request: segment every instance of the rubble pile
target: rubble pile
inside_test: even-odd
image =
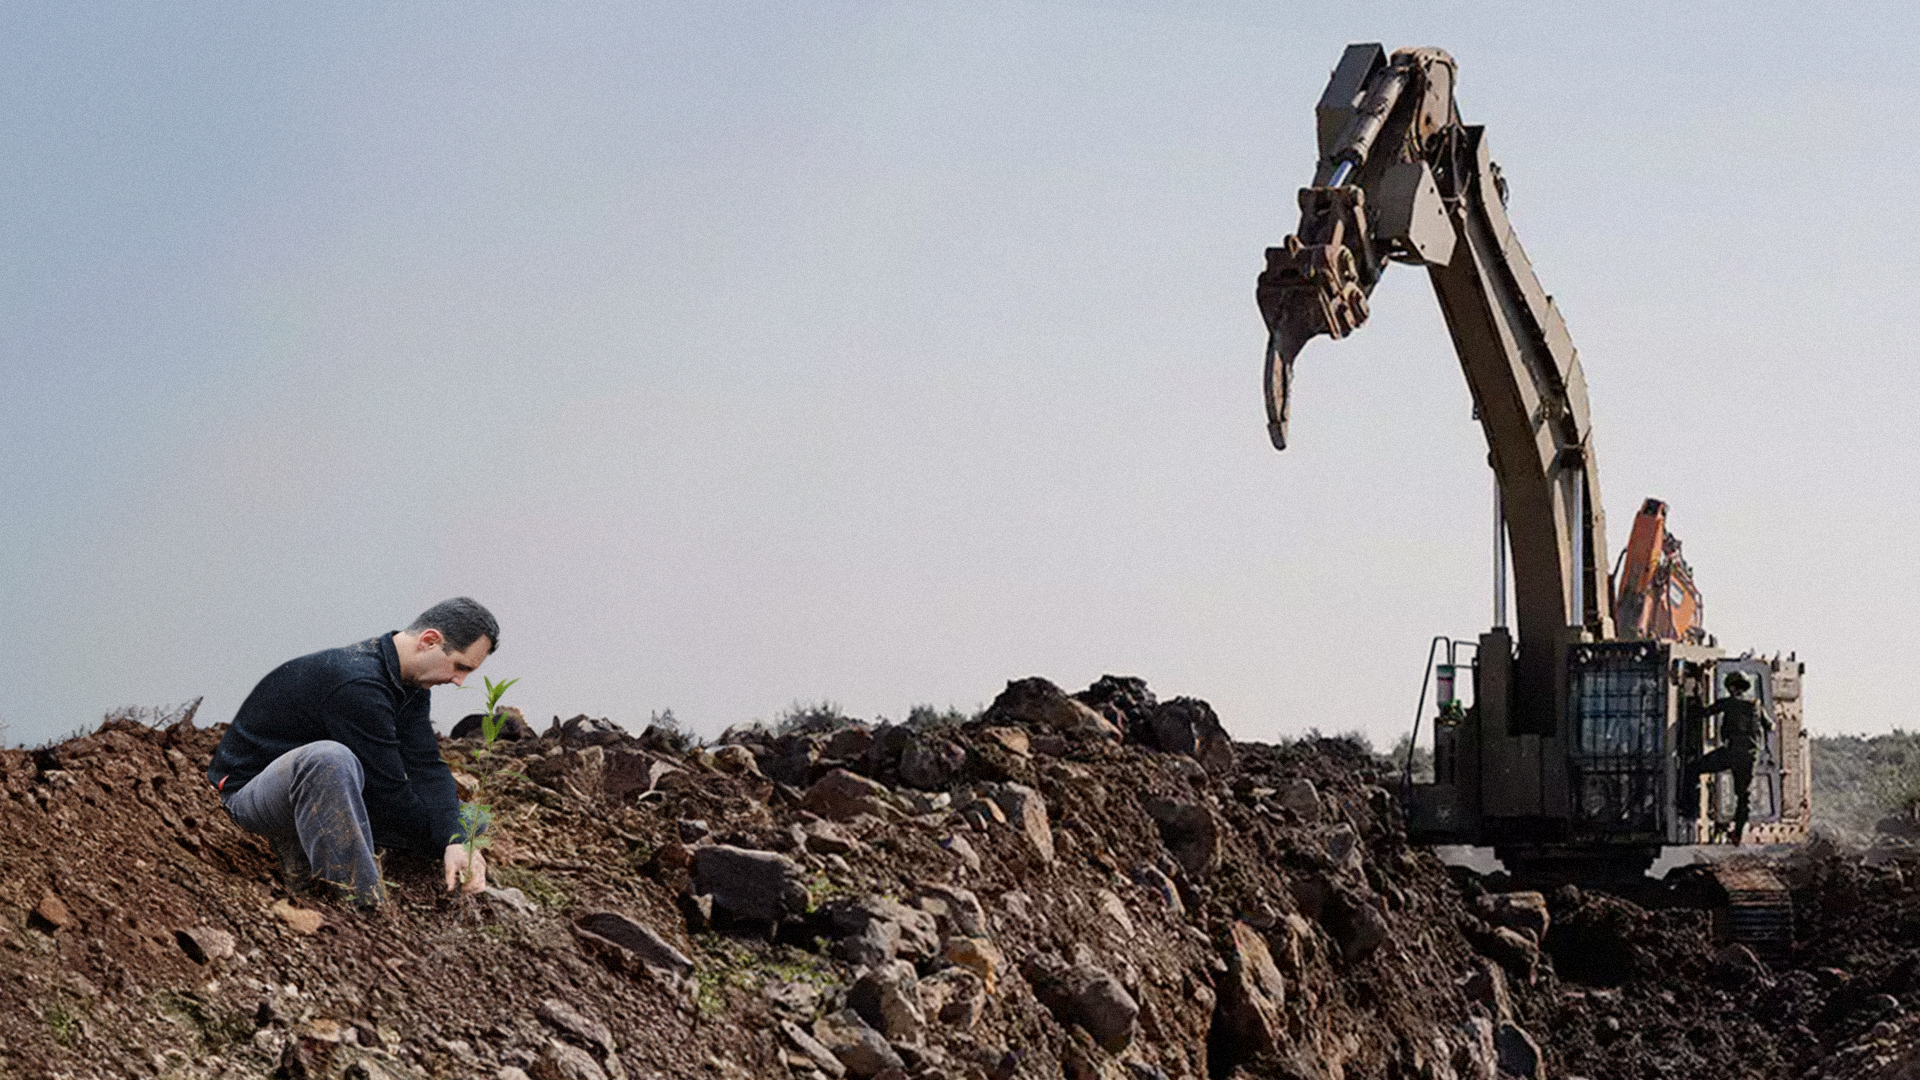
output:
[[[1920,1063],[1920,899],[1911,888],[1920,860],[1897,845],[1862,854],[1811,848],[1780,864],[1800,914],[1793,956],[1768,960],[1716,941],[1709,913],[1686,905],[1687,874],[1632,900],[1569,887],[1543,896],[1453,867],[1406,843],[1391,778],[1359,743],[1319,738],[1276,747],[1234,742],[1206,702],[1157,699],[1139,679],[1108,677],[1071,696],[1043,679],[1017,680],[977,719],[920,726],[817,721],[733,731],[707,747],[655,728],[637,735],[582,715],[537,733],[519,721],[487,752],[465,724],[443,746],[460,785],[494,805],[493,888],[476,899],[444,893],[439,865],[387,858],[393,900],[374,912],[284,892],[266,843],[231,824],[201,776],[221,730],[110,721],[94,734],[41,750],[0,753],[0,1076],[491,1078],[793,1077],[802,1080],[1197,1080],[1207,1077],[1493,1079],[1500,1077],[1810,1076],[1891,1080]]]

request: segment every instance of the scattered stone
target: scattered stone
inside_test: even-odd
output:
[[[1474,901],[1476,913],[1493,924],[1510,928],[1528,936],[1536,943],[1544,941],[1551,923],[1547,900],[1544,895],[1536,890],[1504,893],[1484,894]]]
[[[1498,1065],[1501,1073],[1524,1080],[1546,1080],[1544,1058],[1536,1041],[1522,1028],[1510,1022],[1503,1022],[1496,1027],[1493,1037]]]
[[[985,911],[975,894],[969,890],[955,886],[936,884],[922,884],[917,890],[914,902],[922,910],[934,916],[942,932],[957,936],[978,937],[989,937]]]
[[[562,744],[568,749],[580,749],[591,746],[604,746],[623,743],[630,737],[623,727],[607,718],[590,718],[582,714],[556,724],[556,728],[550,729],[549,734],[557,734]]]
[[[1311,823],[1319,819],[1321,812],[1321,802],[1316,788],[1312,781],[1304,778],[1295,778],[1281,782],[1273,797],[1274,803],[1296,814],[1302,822]]]
[[[283,899],[274,903],[268,910],[274,915],[281,919],[291,931],[304,935],[311,935],[318,932],[325,924],[325,920],[320,912],[308,909],[296,908],[288,901]]]
[[[940,840],[940,846],[958,859],[969,871],[977,873],[981,868],[980,858],[970,842],[963,835],[955,834]]]
[[[236,939],[230,932],[211,927],[202,926],[191,929],[177,931],[175,937],[180,946],[195,963],[204,965],[214,960],[230,958],[235,954]]]
[[[47,891],[35,907],[33,914],[44,930],[55,931],[72,928],[77,925],[77,921],[64,901],[53,892]]]
[[[538,909],[536,904],[520,889],[511,887],[488,887],[482,894],[490,901],[497,903],[522,915],[534,915]]]
[[[1713,959],[1715,981],[1726,989],[1739,990],[1765,977],[1767,973],[1765,965],[1747,945],[1736,942],[1725,946],[1716,953]]]
[[[699,847],[693,854],[693,893],[712,896],[716,911],[724,911],[737,920],[760,923],[777,922],[786,915],[805,912],[808,902],[804,873],[798,864],[781,854],[716,844]]]
[[[836,823],[822,819],[809,822],[803,827],[802,834],[807,850],[823,855],[847,854],[863,849],[863,845]]]
[[[742,775],[757,776],[761,775],[757,760],[751,750],[744,746],[733,744],[719,747],[712,752],[714,766],[718,771],[731,775]]]
[[[1147,799],[1144,808],[1157,824],[1164,845],[1186,873],[1194,878],[1204,878],[1211,872],[1219,857],[1220,826],[1207,807],[1162,797]]]
[[[845,1077],[847,1069],[827,1047],[794,1022],[782,1020],[779,1025],[782,1033],[792,1045],[802,1053],[813,1067],[833,1078]]]
[[[1063,1024],[1075,1024],[1087,1031],[1100,1046],[1111,1053],[1122,1052],[1132,1042],[1139,1006],[1120,981],[1105,969],[1084,962],[1070,966],[1052,956],[1042,955],[1023,964],[1022,973],[1033,988],[1035,996]]]
[[[802,802],[803,808],[831,820],[848,821],[865,813],[888,821],[898,816],[887,788],[878,782],[843,769],[833,769],[813,784],[807,791]]]
[[[1360,873],[1364,868],[1363,854],[1359,837],[1350,824],[1342,822],[1332,828],[1323,839],[1323,848],[1336,869],[1352,873]]]
[[[676,824],[677,831],[682,843],[692,845],[712,834],[710,824],[704,819],[680,819]]]
[[[1005,813],[1009,821],[1022,831],[1039,854],[1043,863],[1051,864],[1056,856],[1051,827],[1049,823],[1045,801],[1038,791],[1015,782],[999,785],[994,794],[994,801]]]
[[[923,1012],[944,1024],[969,1031],[980,1019],[986,1003],[987,988],[980,976],[968,968],[956,966],[940,970],[920,980],[918,989]]]
[[[920,737],[909,741],[902,753],[897,770],[900,783],[908,787],[931,791],[946,788],[959,773],[966,760],[966,750],[951,740]]]
[[[586,1051],[557,1039],[550,1039],[539,1057],[528,1070],[532,1080],[607,1080],[607,1075],[593,1056]]]
[[[1020,757],[1030,756],[1032,749],[1031,741],[1027,732],[1022,729],[1014,727],[989,727],[981,730],[979,734],[1009,752]]]
[[[603,1056],[615,1054],[616,1048],[611,1032],[604,1023],[583,1014],[565,1002],[554,998],[541,999],[535,1010],[536,1016],[559,1033],[591,1049],[598,1049]]]
[[[1207,771],[1216,775],[1224,775],[1232,770],[1234,759],[1232,743],[1208,702],[1183,696],[1160,704],[1147,717],[1146,730],[1151,733],[1153,746],[1165,752],[1189,755],[1201,763]]]
[[[941,954],[944,959],[972,972],[980,978],[987,993],[996,994],[998,973],[1005,969],[1006,961],[1004,954],[991,942],[983,938],[971,937],[952,937],[943,942]]]
[[[917,1039],[926,1023],[920,1005],[917,977],[913,963],[897,960],[872,967],[848,990],[847,1003],[869,1025],[893,1042]]]
[[[694,965],[685,955],[647,926],[615,912],[593,912],[580,917],[573,924],[574,933],[589,948],[602,954],[617,968],[636,975],[645,974],[671,987],[683,987],[692,974]]]
[[[1135,868],[1131,875],[1136,884],[1148,889],[1158,895],[1176,919],[1184,919],[1187,913],[1176,884],[1161,870],[1151,865],[1142,865]]]
[[[1475,960],[1474,968],[1464,980],[1463,988],[1468,999],[1483,1004],[1496,1021],[1508,1021],[1514,1017],[1513,1004],[1504,969],[1498,964],[1485,957],[1480,957]]]
[[[508,706],[498,709],[504,720],[496,736],[497,740],[514,742],[537,739],[537,735],[525,719],[522,710]],[[464,717],[454,725],[449,735],[450,739],[479,739],[483,737],[484,713],[473,713]]]
[[[857,1080],[869,1080],[888,1069],[904,1069],[904,1062],[879,1033],[869,1026],[851,1009],[843,1009],[814,1021],[812,1034],[845,1068]]]
[[[879,965],[900,956],[913,960],[930,959],[940,948],[937,919],[929,913],[880,896],[869,896],[856,899],[834,899],[822,905],[822,913],[836,942],[835,951],[851,965]]]
[[[637,750],[615,749],[606,752],[602,773],[602,794],[608,801],[618,804],[627,801],[630,797],[650,791],[654,787],[656,762],[649,754]]]
[[[998,804],[989,799],[976,799],[961,808],[960,815],[974,830],[985,833],[991,825],[1003,825],[1007,823],[1007,815]]]
[[[1069,697],[1050,681],[1039,677],[1009,681],[1006,688],[988,708],[985,715],[990,719],[1046,728],[1060,733],[1102,738],[1118,738],[1119,731],[1099,713],[1082,702]]]
[[[1228,1059],[1236,1063],[1277,1050],[1285,1033],[1285,982],[1274,962],[1266,940],[1250,925],[1237,921],[1230,926],[1230,947],[1227,954],[1227,971],[1218,984],[1220,1032]]]
[[[1127,907],[1118,895],[1107,889],[1095,889],[1094,898],[1096,906],[1103,916],[1120,931],[1122,937],[1131,937],[1134,933],[1134,925]]]
[[[1324,921],[1347,962],[1357,963],[1367,958],[1391,937],[1391,930],[1376,895],[1345,889],[1336,889],[1326,906]]]
[[[463,801],[470,801],[476,798],[480,789],[480,782],[478,778],[466,772],[456,768],[450,768],[450,772],[455,784],[457,798]]]

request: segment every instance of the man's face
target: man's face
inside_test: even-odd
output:
[[[449,683],[459,686],[487,657],[491,649],[491,640],[484,636],[479,637],[464,651],[447,653],[443,635],[435,628],[422,631],[418,641],[420,649],[415,658],[413,683],[418,686],[429,687]]]

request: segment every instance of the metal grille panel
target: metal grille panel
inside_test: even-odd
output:
[[[1657,833],[1667,793],[1663,742],[1667,705],[1667,682],[1663,655],[1650,643],[1609,643],[1576,648],[1570,675],[1569,703],[1574,744],[1575,818],[1586,830],[1607,833]]]

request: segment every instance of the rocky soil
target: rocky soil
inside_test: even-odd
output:
[[[1173,1078],[1822,1077],[1920,1080],[1920,856],[1901,839],[1861,852],[1816,845],[1774,862],[1795,891],[1797,944],[1771,964],[1715,941],[1694,871],[1624,898],[1577,890],[1521,893],[1408,846],[1380,764],[1356,743],[1320,739],[1276,747],[1232,742],[1204,701],[1158,701],[1139,680],[1108,678],[1071,697],[1043,680],[1019,680],[975,721],[927,727],[846,724],[734,732],[707,748],[578,716],[539,735],[520,724],[487,755],[471,737],[445,742],[459,779],[495,806],[494,888],[477,900],[444,894],[437,866],[389,857],[393,899],[374,913],[284,891],[265,843],[232,825],[200,777],[222,730],[111,720],[97,733],[38,751],[0,751],[0,1077],[652,1078]]]

